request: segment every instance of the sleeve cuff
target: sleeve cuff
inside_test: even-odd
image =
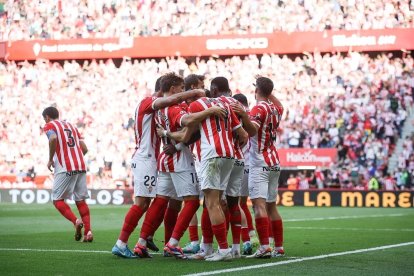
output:
[[[183,150],[185,146],[184,143],[181,142],[177,144],[176,143],[175,147],[177,151],[179,151]]]
[[[154,100],[151,105],[152,110],[156,111],[154,110],[157,110],[155,108],[155,104],[158,99],[158,98]]]
[[[242,127],[241,123],[239,124],[232,129],[234,131],[241,127]]]

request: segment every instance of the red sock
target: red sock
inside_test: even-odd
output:
[[[168,199],[156,197],[147,211],[141,230],[140,234],[140,238],[142,238],[146,240],[149,236],[154,234],[161,224],[163,220],[165,212],[167,208],[168,204]]]
[[[241,209],[243,210],[245,215],[248,228],[249,232],[250,231],[254,230],[252,221],[252,217],[249,209],[246,203],[242,203],[244,204],[240,204]]]
[[[136,205],[132,205],[125,217],[124,222],[119,238],[120,241],[127,243],[129,238],[129,237],[136,227],[140,218],[141,218],[144,212],[143,211],[140,207]]]
[[[227,234],[226,225],[224,221],[223,223],[215,225],[212,225],[212,229],[218,243],[220,249],[226,249],[230,246],[228,246],[227,238]]]
[[[184,207],[180,213],[178,217],[177,222],[174,228],[173,235],[172,233],[172,238],[177,239],[175,240],[180,240],[183,235],[185,231],[188,227],[191,220],[193,216],[197,211],[199,207],[200,203],[199,204],[199,199],[195,199],[191,200],[185,200],[184,203]]]
[[[242,227],[241,230],[241,237],[243,242],[247,242],[250,241],[249,230],[247,227]]]
[[[55,202],[54,200],[54,205],[56,208],[63,216],[74,224],[76,223],[76,219],[77,219],[75,215],[72,211],[69,205],[63,200],[56,200]]]
[[[198,226],[196,225],[190,225],[188,229],[189,229],[189,233],[190,241],[192,242],[199,241],[198,228]]]
[[[273,235],[275,242],[275,246],[278,247],[282,247],[283,245],[283,224],[282,220],[276,220],[271,222],[273,230]]]
[[[272,225],[271,220],[268,216],[268,229],[269,237],[273,237]]]
[[[256,230],[258,234],[260,243],[262,245],[269,245],[269,241],[268,222],[268,217],[261,217],[255,219],[256,225]]]
[[[230,220],[231,222],[230,216],[230,212],[228,208],[227,207],[224,211],[225,218],[226,230],[227,232],[230,228]]]
[[[240,243],[241,227],[241,216],[240,209],[238,204],[232,206],[229,211],[230,213],[231,230],[232,234],[233,244],[238,244]]]
[[[168,242],[171,237],[172,234],[177,221],[177,219],[179,212],[178,210],[171,208],[167,208],[164,218],[164,225],[165,229],[164,230],[164,234],[165,244]]]
[[[85,200],[81,200],[83,201],[77,201],[76,204],[84,225],[84,232],[85,236],[91,229],[90,224],[90,213],[89,208]]]
[[[213,232],[212,227],[207,208],[204,208],[203,211],[201,218],[201,227],[202,231],[203,241],[205,244],[212,244],[213,242]]]

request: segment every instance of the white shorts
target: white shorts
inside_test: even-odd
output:
[[[273,167],[250,167],[249,172],[248,184],[249,190],[249,195],[251,199],[263,198],[266,199],[266,202],[275,202],[277,194],[278,188],[278,182],[280,174],[280,166],[275,166]]]
[[[241,188],[244,170],[244,161],[235,159],[233,169],[232,169],[228,184],[226,191],[226,195],[228,196],[235,197],[239,197]]]
[[[157,188],[157,194],[180,200],[180,197],[191,196],[199,196],[199,183],[197,175],[194,169],[189,171],[177,172],[159,172]]]
[[[201,161],[200,170],[200,176],[199,174],[201,185],[201,190],[211,189],[216,190],[225,191],[227,188],[227,186],[234,163],[234,159],[222,158],[210,158],[212,159],[203,160]]]
[[[157,189],[157,162],[152,159],[140,159],[138,160],[132,160],[131,166],[133,174],[134,190],[134,195],[142,197],[151,197],[151,198],[155,197]]]
[[[52,199],[55,200],[68,199],[72,199],[73,195],[73,200],[78,201],[84,200],[89,198],[86,181],[86,172],[62,172],[58,173],[54,176],[54,181],[52,191]]]
[[[249,195],[248,179],[249,177],[249,166],[245,166],[244,168],[242,181],[241,183],[240,196],[243,197],[248,197]]]

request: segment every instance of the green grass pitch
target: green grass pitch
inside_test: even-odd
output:
[[[237,259],[227,262],[211,263],[199,261],[188,261],[166,258],[159,254],[155,255],[153,259],[121,259],[109,253],[117,238],[126,212],[129,206],[91,206],[92,225],[95,239],[93,243],[80,243],[73,240],[73,227],[69,222],[62,218],[52,205],[24,205],[0,204],[0,275],[181,275],[226,270],[219,274],[246,275],[270,275],[274,274],[285,275],[360,275],[413,275],[414,267],[414,211],[410,209],[360,208],[307,208],[301,207],[279,208],[284,220],[286,257],[277,259],[263,260]],[[162,247],[163,227],[157,231],[155,238],[159,247]],[[133,248],[138,236],[138,228],[130,238],[129,246]],[[189,237],[186,232],[181,245],[185,245]],[[368,251],[351,252],[360,249],[371,249]],[[399,245],[391,248],[382,248],[389,245]],[[328,254],[341,253],[336,255]]]

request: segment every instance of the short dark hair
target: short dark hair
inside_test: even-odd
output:
[[[203,75],[189,74],[184,80],[185,89],[186,91],[191,89],[191,86],[197,86],[199,81],[204,81],[204,77],[205,78]]]
[[[240,102],[243,106],[248,107],[248,102],[247,98],[244,94],[238,93],[240,94],[236,94],[232,97],[235,99]]]
[[[163,76],[159,77],[156,81],[154,90],[155,92],[159,92],[161,88],[161,83],[162,77]]]
[[[260,77],[256,79],[256,85],[255,85],[259,91],[259,94],[265,97],[266,97],[270,96],[273,90],[274,86],[272,80],[266,77]]]
[[[172,72],[173,73],[168,73],[162,76],[161,85],[161,91],[164,93],[169,91],[172,86],[176,86],[180,85],[184,82],[183,78],[179,76]]]
[[[43,118],[44,117],[48,116],[52,119],[58,119],[59,117],[59,112],[55,107],[51,106],[46,108],[45,108],[42,113]]]
[[[229,92],[230,90],[229,86],[229,82],[228,82],[227,78],[223,77],[215,77],[211,82],[211,86],[215,86],[219,92]],[[212,91],[212,88],[211,89]]]

